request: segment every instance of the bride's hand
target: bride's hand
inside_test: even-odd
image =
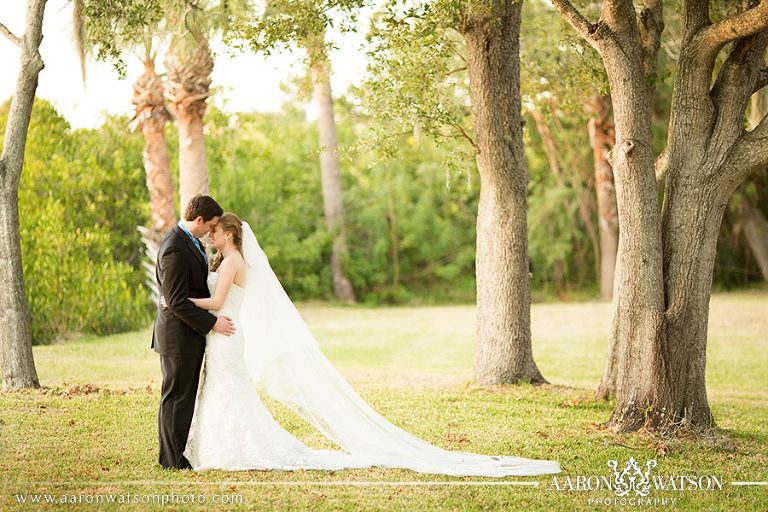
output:
[[[228,316],[219,316],[214,326],[213,327],[213,331],[228,336],[235,334],[236,330],[233,320]]]

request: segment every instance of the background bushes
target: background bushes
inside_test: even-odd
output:
[[[141,156],[143,144],[141,135],[127,130],[128,118],[108,117],[100,128],[73,130],[48,102],[37,99],[33,114],[19,194],[23,262],[35,343],[45,343],[81,332],[104,334],[143,328],[153,320],[153,309],[144,285],[143,248],[136,226],[148,223],[149,207]],[[366,304],[470,302],[475,298],[474,261],[475,224],[479,187],[474,161],[464,142],[450,139],[436,142],[410,134],[387,141],[386,148],[371,146],[369,134],[377,122],[361,115],[342,99],[337,104],[349,252],[345,268],[360,300]],[[280,113],[245,113],[229,116],[211,107],[205,120],[212,194],[228,210],[250,222],[284,287],[294,300],[331,299],[330,242],[323,219],[315,124],[302,111],[289,105]],[[526,123],[526,155],[530,179],[528,219],[532,293],[536,301],[549,298],[597,297],[595,252],[577,207],[581,197],[593,198],[590,151],[582,122],[565,123],[562,158],[573,177],[564,183],[554,182],[533,122]],[[761,279],[737,225],[725,216],[714,279],[715,288],[750,287]],[[768,185],[764,173],[755,177],[749,193],[762,194]],[[177,156],[175,126],[167,127],[171,154]],[[6,125],[8,102],[0,107],[0,138]]]

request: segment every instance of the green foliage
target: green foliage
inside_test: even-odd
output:
[[[267,114],[241,114],[231,120],[216,109],[209,109],[206,119],[208,132],[207,142],[211,177],[212,194],[219,199],[225,209],[236,213],[251,224],[271,262],[287,290],[301,297],[322,296],[331,275],[325,275],[324,260],[329,241],[324,229],[319,176],[316,161],[312,154],[316,145],[316,134],[304,120],[302,113],[296,110],[287,111],[279,116]]]
[[[417,8],[403,9],[398,2],[389,2],[383,12],[375,16],[368,37],[369,77],[360,88],[355,90],[367,112],[381,121],[372,135],[378,142],[379,151],[384,155],[392,153],[391,142],[397,144],[398,138],[392,135],[416,131],[440,141],[459,137],[472,145],[468,78],[463,54],[464,48],[461,36],[447,23],[456,15],[452,9],[447,13],[440,9],[441,5],[424,4]],[[471,153],[464,153],[468,161],[473,158]]]
[[[608,94],[608,83],[601,59],[595,50],[576,35],[569,25],[542,0],[532,0],[523,3],[523,21],[521,25],[521,46],[520,51],[521,73],[521,90],[524,104],[546,109],[551,99],[555,98],[560,109],[572,119],[583,119],[583,103],[595,94]],[[599,5],[593,2],[582,11],[587,15],[597,17]]]
[[[163,17],[165,5],[164,0],[115,0],[107,2],[96,0],[84,0],[82,14],[85,19],[85,42],[87,47],[94,51],[97,59],[112,62],[121,77],[125,77],[126,65],[123,58],[123,53],[126,49],[151,45],[152,36],[157,33]]]
[[[124,52],[143,47],[145,55],[151,55],[152,51],[171,39],[174,52],[179,53],[200,44],[201,40],[208,39],[218,32],[225,32],[242,18],[251,16],[254,6],[250,0],[114,0],[107,2],[100,0],[84,0],[82,16],[85,20],[85,44],[99,60],[111,62],[121,77],[125,78]]]
[[[451,152],[429,140],[418,141],[413,135],[399,138],[400,145],[397,157],[369,161],[364,167],[360,164],[352,168],[360,169],[347,195],[348,230],[354,235],[348,267],[356,289],[370,290],[368,300],[376,299],[387,302],[397,302],[421,296],[421,300],[437,301],[474,300],[475,223],[479,188],[466,174],[451,171]],[[397,238],[399,281],[395,286],[392,250],[392,236]]]
[[[316,39],[319,35],[322,39],[322,49],[327,49],[332,43],[325,43],[323,35],[328,28],[336,27],[343,32],[355,30],[356,13],[365,4],[365,0],[271,0],[266,3],[264,14],[259,16],[243,17],[235,22],[233,30],[228,33],[225,40],[232,45],[241,49],[247,48],[268,55],[275,51],[282,51],[297,46],[305,47],[309,44],[316,46]],[[321,55],[325,56],[324,50]]]
[[[438,288],[453,289],[444,300],[471,300],[474,292],[474,225],[477,186],[465,185],[463,175],[446,176],[448,154],[430,142],[418,143],[413,137],[400,139],[401,151],[396,158],[378,161],[372,151],[361,151],[355,144],[371,121],[355,115],[344,102],[339,102],[338,114],[344,164],[342,177],[347,217],[346,233],[350,252],[345,267],[359,296],[368,303],[426,300]],[[279,278],[290,295],[297,299],[331,297],[330,239],[325,226],[322,208],[316,127],[299,111],[289,107],[279,114],[240,114],[231,118],[212,108],[206,117],[212,194],[220,199],[225,209],[237,213],[252,225]],[[399,281],[395,286],[392,229],[393,219],[398,243]]]
[[[149,305],[140,264],[142,247],[136,229],[146,216],[147,197],[141,161],[141,139],[124,128],[126,119],[112,119],[99,129],[71,131],[66,121],[45,100],[36,100],[30,126],[19,192],[20,226],[25,283],[32,316],[33,343],[45,343],[80,332],[104,334],[127,330],[145,324],[149,317]],[[0,109],[0,123],[4,128],[8,103]]]

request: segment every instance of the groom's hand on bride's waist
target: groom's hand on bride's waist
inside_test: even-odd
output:
[[[234,323],[230,317],[226,316],[218,316],[215,325],[213,326],[213,330],[218,333],[228,336],[235,334],[235,328]]]

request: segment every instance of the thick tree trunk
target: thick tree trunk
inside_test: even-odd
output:
[[[488,10],[478,9],[477,15],[469,15],[460,30],[466,42],[471,99],[478,147],[477,162],[481,182],[477,228],[477,252],[476,261],[478,316],[477,334],[478,342],[475,358],[475,379],[479,384],[488,385],[522,381],[538,383],[545,382],[534,361],[531,348],[529,267],[527,245],[527,192],[528,176],[524,158],[520,109],[519,42],[521,3],[508,0],[490,1]]]
[[[310,70],[314,92],[314,99],[318,108],[318,123],[320,142],[320,165],[324,212],[327,229],[332,237],[331,266],[334,292],[338,299],[353,304],[356,300],[352,286],[344,271],[343,266],[347,251],[344,224],[344,215],[337,134],[330,80],[330,65],[325,53],[323,33],[307,42],[310,61]]]
[[[165,134],[165,122],[160,120],[152,120],[143,124],[142,131],[145,138],[145,144],[143,154],[146,176],[147,187],[149,192],[152,223],[152,227],[161,237],[171,229],[176,222],[176,215],[173,197],[173,184],[170,169],[170,159]]]
[[[667,296],[667,308],[665,316],[665,330],[655,339],[655,352],[652,358],[654,393],[646,423],[659,430],[671,429],[678,425],[688,425],[705,428],[714,426],[714,420],[707,399],[705,379],[708,312],[718,235],[730,192],[724,193],[722,189],[692,184],[681,172],[668,178],[663,216],[664,250],[664,286]]]
[[[613,103],[616,134],[613,163],[620,230],[614,293],[615,312],[612,339],[617,345],[616,407],[609,423],[622,432],[646,427],[659,431],[673,431],[682,426],[707,430],[715,425],[706,395],[705,376],[708,310],[718,234],[729,197],[750,173],[768,164],[768,119],[763,119],[753,131],[744,132],[744,115],[749,97],[766,83],[762,63],[768,41],[768,3],[746,4],[742,13],[712,22],[705,2],[683,2],[681,6],[681,46],[674,83],[667,148],[655,163],[651,151],[651,112],[658,51],[663,24],[661,0],[650,0],[639,14],[631,2],[604,2],[599,22],[590,24],[568,0],[552,0],[559,13],[601,54],[607,72]],[[712,80],[718,54],[730,41],[729,55]],[[664,179],[664,203],[659,215],[656,182]]]
[[[616,385],[617,405],[610,422],[624,430],[635,430],[643,424],[646,404],[652,403],[653,392],[652,377],[657,370],[656,364],[649,364],[653,360],[664,332],[664,288],[662,274],[662,244],[653,155],[651,151],[650,102],[643,86],[618,85],[624,73],[613,71],[612,98],[616,121],[616,144],[614,152],[614,167],[617,171],[616,190],[618,216],[620,227],[614,290],[614,323],[611,343],[616,351]]]
[[[595,183],[598,207],[598,217],[600,248],[600,290],[601,300],[606,301],[612,300],[617,251],[618,247],[618,220],[613,170],[608,159],[608,153],[613,147],[615,143],[615,135],[610,104],[611,100],[609,96],[595,95],[588,108],[593,115],[588,124],[588,129],[593,152],[594,161]]]
[[[132,102],[136,107],[134,119],[131,124],[140,126],[145,142],[143,153],[146,181],[150,202],[151,222],[149,228],[141,226],[137,228],[141,234],[142,240],[145,245],[145,259],[142,263],[145,270],[146,280],[153,302],[159,301],[159,295],[154,264],[161,243],[166,233],[175,225],[177,218],[174,202],[174,191],[170,165],[170,160],[165,133],[165,125],[172,118],[166,106],[164,96],[164,85],[160,76],[156,73],[154,59],[150,53],[145,56],[145,73],[135,82]]]
[[[652,377],[658,369],[655,363],[660,339],[664,334],[664,296],[661,224],[651,142],[652,91],[642,65],[643,51],[637,44],[640,38],[632,9],[624,4],[608,17],[620,37],[608,42],[601,52],[608,75],[615,122],[615,145],[612,152],[618,220],[620,226],[613,294],[614,314],[609,345],[616,355],[608,354],[611,361],[615,357],[617,405],[609,422],[621,430],[635,430],[644,424],[646,406],[653,403],[654,389]]]
[[[207,98],[210,94],[210,77],[213,67],[213,60],[206,40],[202,38],[191,48],[180,48],[170,53],[166,67],[168,71],[168,85],[166,95],[170,102],[170,106],[177,120],[179,139],[179,178],[180,208],[182,215],[189,200],[197,194],[210,194],[210,189],[204,131],[204,119]]]
[[[33,359],[29,306],[27,301],[22,262],[18,202],[18,187],[23,167],[25,144],[38,82],[38,76],[44,65],[39,53],[39,47],[43,36],[42,27],[46,0],[29,0],[27,4],[25,34],[17,41],[20,48],[20,64],[15,93],[11,102],[0,161],[0,279],[4,284],[0,292],[0,320],[3,326],[0,330],[0,362],[2,366],[2,389],[7,390],[40,386]]]

